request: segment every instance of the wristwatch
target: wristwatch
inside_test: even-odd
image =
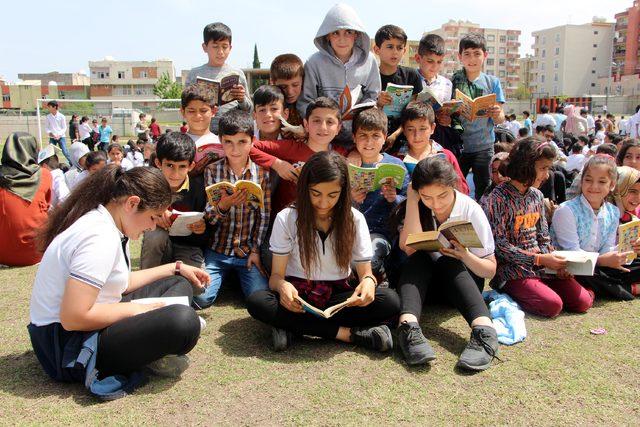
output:
[[[174,275],[178,275],[177,276],[181,275],[181,271],[182,261],[178,260],[177,262],[176,260],[174,271]]]

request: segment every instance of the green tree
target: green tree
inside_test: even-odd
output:
[[[254,47],[254,51],[253,68],[256,69],[260,69],[261,63],[259,60],[257,48],[257,44],[255,44]]]
[[[526,86],[524,83],[520,83],[514,93],[515,98],[519,100],[525,100],[530,98],[531,94],[530,90]]]
[[[159,77],[157,82],[154,86],[153,90],[154,94],[162,99],[178,99],[181,97],[182,89],[182,85],[176,81],[172,81],[168,73],[166,72]],[[161,106],[167,108],[179,108],[180,104],[176,101],[170,102],[161,103]]]

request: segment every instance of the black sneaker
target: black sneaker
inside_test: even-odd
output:
[[[353,327],[350,329],[351,333],[351,340],[354,344],[379,351],[384,352],[391,350],[393,347],[393,339],[389,327],[385,325],[379,325],[381,326],[369,327]]]
[[[287,330],[274,327],[272,327],[272,341],[274,350],[278,352],[283,351],[290,347],[293,341],[293,333]]]
[[[399,346],[408,365],[421,365],[426,364],[436,358],[435,352],[434,351],[423,334],[418,322],[403,322],[398,328],[398,332]]]
[[[488,326],[474,326],[472,330],[469,342],[459,358],[457,365],[460,368],[475,371],[483,371],[490,367],[492,360],[497,357],[498,347],[498,342],[496,330],[492,327]]]

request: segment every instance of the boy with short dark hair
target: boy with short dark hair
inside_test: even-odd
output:
[[[385,266],[385,262],[391,252],[393,239],[389,225],[389,217],[394,208],[405,199],[409,176],[402,161],[386,153],[381,152],[386,139],[387,117],[382,111],[376,108],[371,108],[359,112],[355,117],[353,123],[354,142],[359,155],[358,159],[349,158],[351,163],[361,167],[374,168],[378,165],[387,163],[401,166],[406,172],[399,191],[394,185],[384,185],[381,189],[368,192],[362,189],[352,188],[352,199],[355,205],[364,215],[368,225],[374,254],[371,261],[373,271],[377,278],[380,285],[386,284],[388,287],[388,277]]]
[[[107,147],[111,142],[111,136],[113,132],[112,128],[108,124],[107,118],[103,117],[101,120],[101,124],[98,129],[99,135],[99,140],[98,149],[100,150],[107,151]]]
[[[297,105],[300,114],[305,115],[307,106],[318,97],[328,97],[338,102],[343,122],[340,135],[336,138],[335,143],[348,148],[352,147],[351,117],[344,116],[352,104],[367,102],[376,102],[381,88],[380,74],[374,57],[370,52],[370,39],[359,17],[351,6],[344,4],[336,4],[327,13],[314,38],[314,43],[319,50],[308,59],[305,65],[305,77],[302,95]],[[346,94],[347,86],[351,92],[361,89],[360,96],[349,104]]]
[[[66,118],[63,114],[59,112],[59,104],[55,101],[49,101],[46,106],[49,112],[45,119],[45,130],[49,138],[49,143],[55,145],[59,146],[70,165],[72,164],[69,152],[66,143],[65,135],[67,130]]]
[[[483,65],[488,55],[484,36],[477,33],[470,33],[461,38],[459,45],[459,58],[463,65],[463,69],[456,71],[452,77],[453,90],[457,89],[473,99],[483,95],[496,94],[496,104],[487,110],[487,116],[470,121],[461,116],[459,117],[462,127],[463,152],[460,161],[461,172],[466,176],[472,170],[475,187],[475,199],[479,200],[484,193],[490,181],[490,161],[493,155],[493,145],[495,141],[494,125],[504,122],[505,118],[501,105],[506,101],[498,78],[482,72]]]
[[[289,114],[289,110],[285,105],[285,96],[279,87],[272,85],[262,85],[254,92],[253,97],[254,111],[253,115],[258,132],[257,139],[272,141],[282,139],[281,130],[281,118],[288,120]]]
[[[237,191],[232,194],[223,194],[219,201],[212,205],[208,203],[206,207],[206,217],[213,229],[211,245],[205,249],[205,267],[211,278],[210,284],[203,294],[194,297],[194,304],[202,308],[212,305],[216,298],[223,280],[233,271],[237,273],[243,293],[247,297],[256,291],[268,289],[268,283],[260,259],[260,247],[268,229],[271,206],[271,197],[269,175],[267,171],[251,161],[249,154],[253,144],[254,126],[250,113],[238,110],[233,110],[221,116],[219,123],[219,135],[226,156],[222,161],[211,164],[205,169],[205,180],[206,186],[225,181],[234,184],[240,180],[247,180],[258,184],[263,190],[263,207],[249,205],[246,190]]]
[[[189,173],[194,166],[195,144],[189,136],[176,131],[161,134],[156,145],[156,156],[154,162],[154,166],[161,170],[172,191],[172,204],[164,214],[157,222],[156,230],[145,232],[142,247],[140,261],[142,269],[149,268],[175,261],[181,261],[186,264],[201,268],[204,260],[203,253],[203,248],[208,242],[209,234],[204,219],[187,226],[193,233],[187,236],[169,236],[168,231],[172,223],[172,211],[187,212],[204,212],[206,205],[203,176],[189,177]]]
[[[522,112],[524,118],[523,122],[523,126],[527,131],[527,135],[524,136],[532,136],[533,134],[533,125],[531,120],[529,111],[526,110]]]
[[[217,115],[212,118],[211,125],[212,132],[217,133],[218,129],[218,116],[236,108],[246,111],[251,111],[252,107],[251,100],[248,93],[248,87],[245,75],[241,69],[232,67],[226,63],[228,57],[232,48],[232,36],[231,29],[220,21],[206,25],[203,31],[203,39],[202,48],[208,57],[208,62],[191,70],[186,79],[185,85],[190,85],[196,82],[198,76],[210,79],[217,80],[231,74],[235,74],[239,76],[239,84],[234,86],[230,92],[234,100],[220,107]]]
[[[411,68],[399,65],[406,51],[407,36],[403,29],[394,25],[385,25],[377,31],[374,39],[375,43],[373,50],[376,55],[378,55],[380,64],[379,67],[382,91],[379,94],[377,102],[378,109],[393,103],[392,95],[386,91],[389,83],[400,85],[404,85],[413,86],[412,100],[414,100],[422,90],[422,82],[420,76],[416,70]],[[388,117],[387,142],[388,145],[393,145],[398,137],[401,135],[399,117]]]
[[[296,126],[302,125],[302,117],[297,109],[296,104],[302,92],[304,77],[304,65],[301,59],[297,55],[288,53],[279,55],[272,61],[270,68],[270,84],[279,87],[284,94],[285,99],[285,103],[284,107],[289,110],[289,116],[287,120],[291,125]]]

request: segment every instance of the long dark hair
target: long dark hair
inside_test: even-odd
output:
[[[340,155],[334,152],[319,152],[312,155],[302,168],[297,186],[297,197],[296,201],[297,217],[296,221],[301,263],[308,278],[319,259],[316,242],[315,213],[311,201],[309,192],[312,185],[339,180],[341,191],[339,198],[332,211],[332,231],[330,237],[333,241],[335,261],[338,267],[344,270],[348,270],[351,260],[352,247],[354,243],[356,230],[353,215],[351,211],[351,197],[348,167],[345,159]]]
[[[618,166],[622,166],[626,155],[628,150],[631,148],[640,147],[640,143],[636,140],[630,138],[623,140],[623,145],[617,155],[616,161]]]
[[[545,141],[537,137],[529,137],[518,140],[510,152],[508,158],[502,162],[501,169],[505,172],[502,174],[528,187],[532,186],[536,179],[537,173],[535,167],[535,162],[541,159],[553,160],[557,157],[555,148]]]
[[[137,210],[157,209],[171,205],[171,190],[169,185],[160,170],[152,168],[137,167],[125,172],[119,166],[111,164],[83,180],[70,194],[61,205],[54,209],[49,215],[48,220],[44,227],[39,231],[37,239],[40,250],[44,252],[56,236],[64,231],[81,217],[101,204],[105,205],[110,202],[129,196],[138,196],[140,200]]]

